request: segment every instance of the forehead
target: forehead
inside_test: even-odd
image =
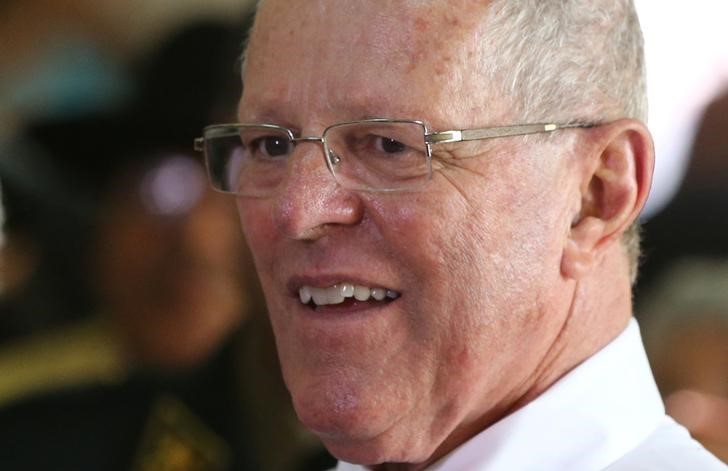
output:
[[[375,2],[359,0],[266,0],[261,6],[250,41],[244,78],[245,90],[242,106],[269,106],[280,109],[280,101],[308,109],[314,107],[369,109],[371,115],[390,106],[411,118],[413,112],[427,104],[447,102],[449,107],[461,113],[474,103],[471,87],[482,88],[477,76],[480,41],[488,2],[465,0],[382,0]]]

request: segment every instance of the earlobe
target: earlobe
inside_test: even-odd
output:
[[[581,278],[587,274],[593,266],[597,256],[597,252],[595,249],[605,230],[604,223],[600,218],[589,216],[579,220],[576,224],[571,227],[570,235],[567,241],[562,255],[561,266],[561,272],[566,278],[577,279]]]
[[[589,155],[585,155],[584,173],[581,188],[580,212],[574,219],[569,230],[562,255],[561,270],[564,277],[578,279],[588,274],[598,262],[607,248],[618,242],[621,236],[639,215],[648,195],[654,162],[654,155],[650,134],[642,123],[632,120],[621,120],[596,128],[593,135],[586,136],[592,141],[587,147]]]

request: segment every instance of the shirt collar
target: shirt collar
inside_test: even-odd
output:
[[[564,376],[535,400],[491,426],[430,467],[429,471],[471,470],[475,471],[514,470],[545,470],[576,471],[601,470],[634,448],[654,431],[664,416],[664,409],[643,348],[637,323],[633,318],[625,330],[605,347]],[[353,471],[367,469],[341,462],[336,471]]]

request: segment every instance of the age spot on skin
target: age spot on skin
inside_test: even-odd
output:
[[[430,21],[422,17],[418,17],[416,18],[415,19],[415,28],[418,33],[425,33],[429,30],[431,25]]]

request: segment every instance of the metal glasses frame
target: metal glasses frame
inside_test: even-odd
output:
[[[286,134],[292,143],[311,142],[320,142],[328,150],[328,144],[325,137],[330,129],[345,125],[382,123],[387,124],[417,124],[423,128],[425,149],[428,162],[432,160],[432,145],[452,143],[545,133],[550,133],[561,129],[580,128],[588,128],[596,126],[595,124],[574,123],[568,124],[547,123],[504,126],[429,132],[427,125],[421,120],[374,118],[370,119],[343,122],[334,124],[325,128],[321,136],[315,136],[295,137],[293,130],[285,127],[271,124],[237,123],[211,125],[204,128],[202,137],[194,139],[194,149],[201,152],[205,152],[205,142],[219,135],[225,135],[232,130],[250,127],[275,130]],[[339,157],[327,150],[324,157],[328,168],[334,175],[333,168],[338,162],[333,160]]]

